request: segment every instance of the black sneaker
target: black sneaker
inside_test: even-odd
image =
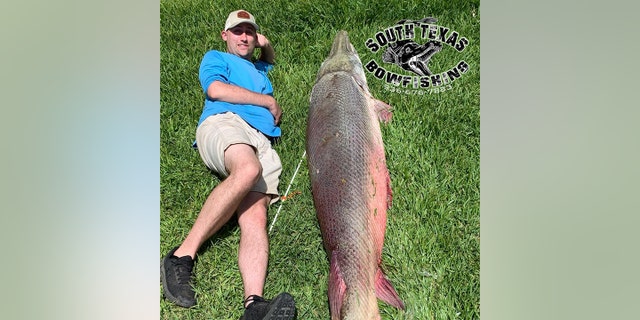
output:
[[[180,306],[189,308],[196,305],[195,293],[191,284],[194,261],[189,255],[179,258],[173,255],[178,248],[177,246],[166,255],[161,264],[161,279],[162,281],[164,294],[167,299]]]
[[[288,320],[295,319],[296,315],[296,309],[293,297],[287,293],[281,293],[272,300],[270,301],[259,296],[253,295],[247,298],[247,301],[252,301],[245,310],[244,314],[239,320]]]

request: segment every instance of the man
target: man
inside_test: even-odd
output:
[[[210,51],[203,56],[199,71],[199,77],[205,96],[205,103],[196,132],[196,146],[205,165],[223,177],[222,182],[214,188],[206,200],[192,228],[183,243],[169,252],[162,261],[161,274],[165,297],[180,306],[189,307],[197,304],[192,286],[194,258],[199,247],[225,224],[236,212],[241,233],[238,255],[238,263],[244,289],[245,312],[241,319],[294,319],[296,310],[293,298],[287,293],[282,293],[270,301],[262,297],[268,261],[267,212],[268,205],[278,200],[278,186],[282,163],[270,143],[281,135],[279,124],[282,110],[274,98],[272,86],[266,74],[273,67],[275,52],[268,39],[258,32],[259,28],[253,15],[243,9],[229,13],[221,36],[227,45],[226,52]],[[260,57],[255,63],[251,61],[255,47],[260,48]]]

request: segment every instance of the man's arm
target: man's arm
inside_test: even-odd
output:
[[[260,54],[259,59],[260,60],[264,61],[270,64],[274,64],[275,60],[275,53],[274,49],[267,38],[263,35],[259,33],[257,33],[257,43],[256,47],[260,48],[261,50]]]
[[[235,85],[224,83],[220,81],[213,81],[207,89],[207,94],[210,99],[223,101],[236,104],[249,104],[264,107],[268,109],[275,119],[275,123],[279,124],[282,110],[274,98],[269,95],[257,93]]]

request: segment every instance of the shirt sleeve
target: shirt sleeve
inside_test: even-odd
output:
[[[222,56],[218,53],[214,51],[210,51],[206,53],[201,62],[199,70],[199,78],[203,91],[206,96],[208,87],[216,80],[220,81],[224,83],[229,83],[228,76],[229,78],[229,69],[226,61],[223,60]]]
[[[259,60],[254,63],[254,64],[257,70],[258,70],[265,73],[265,74],[273,69],[273,65],[261,60]]]

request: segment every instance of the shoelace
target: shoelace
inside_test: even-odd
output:
[[[191,279],[191,275],[193,264],[189,256],[185,256],[177,259],[175,263],[176,271],[176,277],[179,284],[188,284]]]

